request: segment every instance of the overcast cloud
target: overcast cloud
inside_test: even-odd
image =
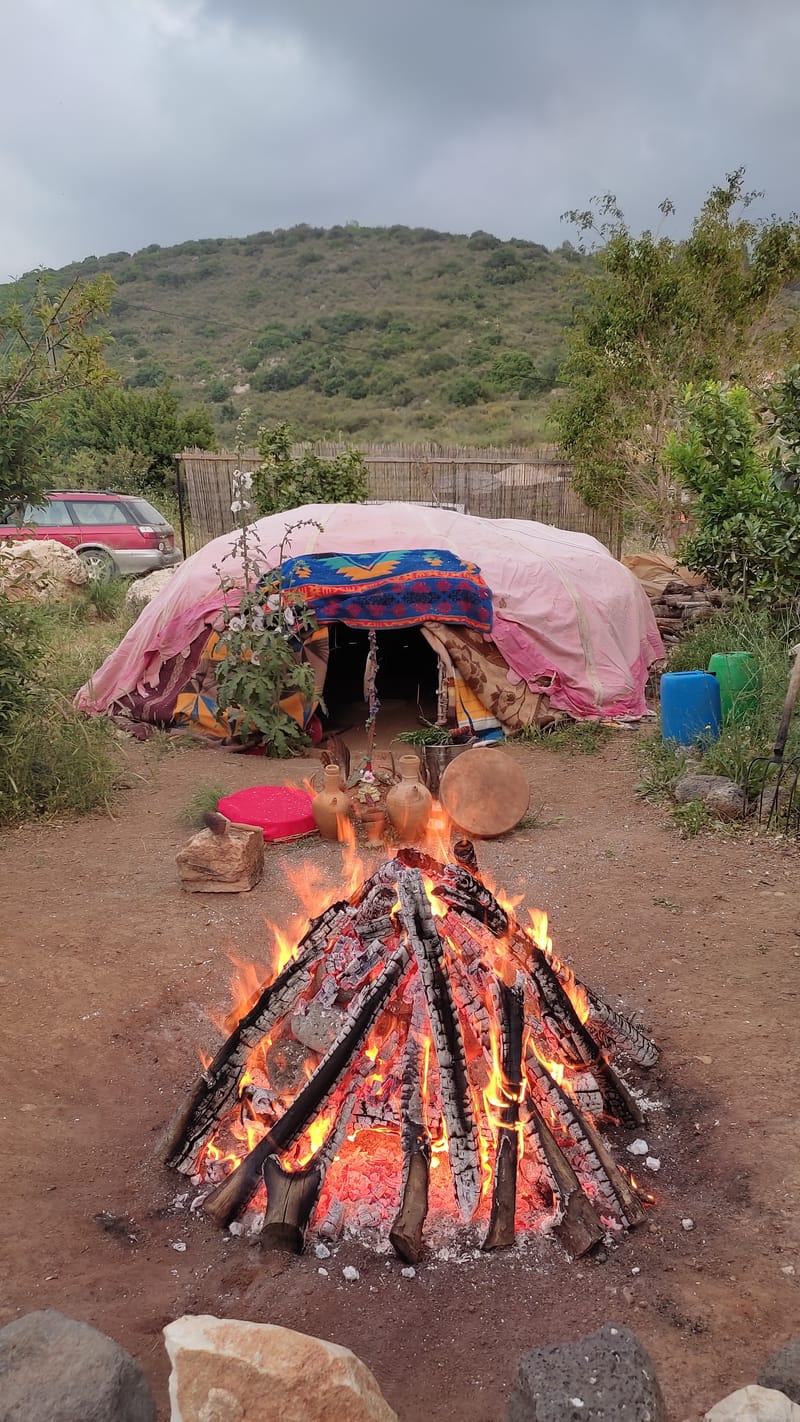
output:
[[[799,208],[800,12],[794,0],[584,0],[134,0],[28,0],[5,8],[0,26],[5,60],[0,106],[0,281],[40,265],[205,236],[237,235],[302,222],[425,225],[463,233],[479,228],[556,244],[571,234],[558,219],[562,211],[610,188],[637,227],[655,222],[657,201],[669,195],[685,225],[710,186],[744,163],[751,184],[766,190],[765,210],[786,213]]]

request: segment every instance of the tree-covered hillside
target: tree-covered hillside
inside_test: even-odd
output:
[[[481,231],[469,237],[402,227],[376,229],[350,224],[328,230],[303,226],[236,239],[207,239],[91,258],[53,274],[54,284],[63,285],[72,275],[107,270],[117,284],[108,325],[114,340],[107,355],[128,387],[146,390],[168,381],[183,406],[208,403],[222,441],[230,441],[239,410],[249,406],[254,423],[288,419],[304,438],[345,433],[359,438],[530,442],[544,437],[571,299],[568,277],[585,261],[568,244],[553,253],[535,242],[503,241]],[[0,304],[25,297],[35,278],[31,274],[0,290]]]

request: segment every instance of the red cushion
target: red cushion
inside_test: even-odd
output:
[[[217,809],[230,820],[237,823],[262,827],[265,840],[272,841],[291,838],[313,832],[316,828],[311,809],[311,798],[307,793],[293,786],[257,786],[238,791],[219,800]]]

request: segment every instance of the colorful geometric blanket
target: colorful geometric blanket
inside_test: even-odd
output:
[[[308,601],[319,623],[342,622],[350,626],[369,629],[402,628],[426,622],[443,622],[489,632],[492,626],[492,598],[476,564],[463,561],[447,550],[414,549],[372,553],[301,556],[285,559],[282,566],[282,584]],[[261,581],[265,594],[271,591],[269,574]]]

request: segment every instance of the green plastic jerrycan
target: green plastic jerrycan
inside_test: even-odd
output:
[[[752,654],[745,652],[716,653],[711,656],[707,670],[716,677],[719,683],[723,725],[729,722],[743,724],[757,711],[761,693],[761,682],[759,670]]]

